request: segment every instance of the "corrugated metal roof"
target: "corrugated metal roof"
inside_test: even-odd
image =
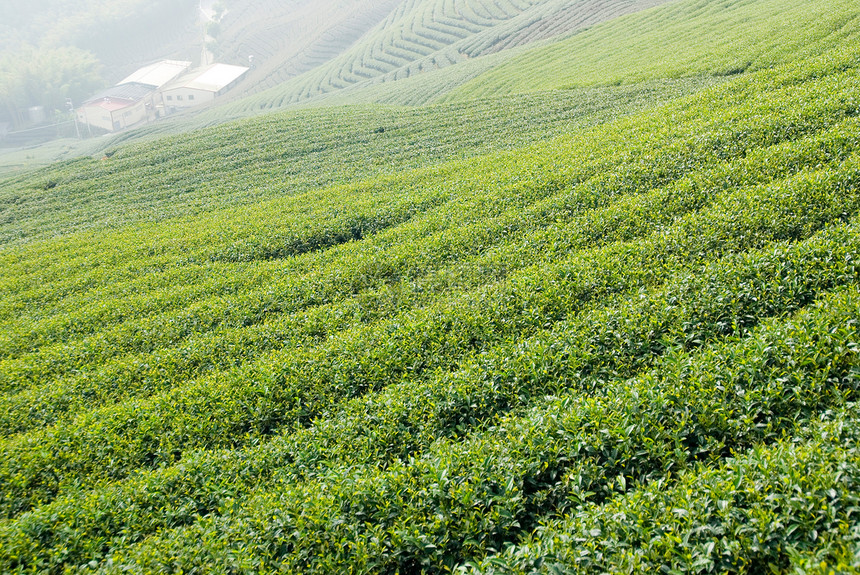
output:
[[[153,86],[157,88],[163,86],[180,75],[188,70],[191,66],[191,61],[186,61],[164,60],[141,68],[121,81],[119,85],[130,83],[139,83]]]
[[[138,103],[135,101],[123,99],[118,99],[104,98],[106,99],[90,101],[83,105],[86,107],[97,107],[112,112],[133,106]]]
[[[90,104],[98,101],[107,99],[128,100],[134,102],[140,101],[155,91],[154,86],[138,83],[128,83],[111,87],[87,100],[84,104]]]
[[[229,85],[247,72],[250,68],[218,63],[202,68],[193,71],[181,77],[167,85],[162,89],[167,90],[179,88],[186,88],[217,92]]]

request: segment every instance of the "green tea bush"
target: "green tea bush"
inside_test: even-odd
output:
[[[528,532],[538,517],[590,502],[603,503],[620,489],[669,478],[702,460],[716,461],[734,451],[773,440],[792,430],[797,420],[854,398],[860,375],[857,360],[857,289],[824,299],[814,310],[783,322],[770,322],[749,339],[717,346],[700,354],[669,356],[658,371],[606,388],[600,395],[549,399],[546,406],[526,411],[464,441],[439,441],[420,457],[378,468],[336,467],[300,484],[271,482],[254,497],[220,509],[219,518],[202,518],[192,525],[111,556],[114,565],[143,564],[152,569],[193,569],[231,555],[252,557],[262,568],[301,571],[365,570],[383,572],[422,569],[441,572],[512,542],[515,533]]]
[[[715,468],[699,465],[683,472],[674,482],[658,481],[639,484],[613,495],[604,505],[584,504],[564,519],[547,521],[526,541],[467,568],[463,572],[498,573],[552,573],[573,571],[586,573],[675,571],[696,573],[777,572],[849,573],[860,569],[856,553],[857,529],[853,516],[858,512],[858,481],[860,474],[858,451],[857,405],[851,403],[843,410],[827,412],[791,437],[728,459]]]
[[[501,99],[421,109],[310,110],[120,149],[106,161],[74,163],[5,184],[0,193],[21,225],[0,250],[0,510],[0,572],[361,572],[384,573],[612,571],[733,572],[852,570],[856,540],[855,466],[860,235],[860,172],[857,53],[841,29],[818,40],[835,48],[821,56],[674,89],[618,89],[586,112],[568,112],[592,92],[522,96],[508,112]],[[485,115],[463,147],[456,145],[472,112]],[[517,127],[548,110],[554,116],[527,133]],[[327,173],[314,172],[340,157],[346,164]],[[174,204],[188,201],[187,211],[166,218]],[[511,136],[510,147],[490,142],[501,134]],[[207,169],[236,177],[206,180]],[[63,197],[70,209],[53,222]]]
[[[443,437],[458,438],[469,428],[486,425],[505,412],[548,394],[568,393],[572,389],[601,389],[645,369],[665,353],[685,348],[694,349],[718,337],[746,335],[761,312],[774,314],[790,312],[815,298],[812,286],[831,286],[853,281],[858,242],[857,231],[839,228],[789,249],[767,250],[750,256],[734,256],[698,272],[684,274],[650,297],[632,293],[616,307],[596,310],[553,331],[543,332],[526,341],[502,345],[481,356],[452,376],[439,376],[428,385],[407,382],[393,386],[368,401],[354,401],[343,411],[336,411],[310,429],[286,436],[275,444],[235,458],[226,453],[153,474],[124,487],[96,491],[86,504],[100,508],[99,516],[113,515],[113,521],[89,526],[77,524],[78,530],[98,529],[103,538],[118,530],[140,533],[158,525],[169,526],[189,520],[188,513],[207,514],[229,499],[242,496],[275,473],[301,482],[317,476],[329,467],[409,460],[409,455]],[[68,513],[72,517],[93,515],[81,512],[78,496],[67,496],[44,511],[49,516]],[[181,495],[183,512],[164,518],[155,514],[168,496],[176,502]],[[109,511],[116,501],[134,502],[135,512],[116,514]],[[42,512],[24,520],[26,526],[42,521]],[[63,534],[63,548],[71,549]]]

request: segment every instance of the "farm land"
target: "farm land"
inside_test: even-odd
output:
[[[267,91],[225,105],[226,113],[252,116],[208,125],[217,108],[184,132],[156,129],[107,148],[103,156],[78,158],[0,179],[0,508],[0,571],[12,573],[138,572],[321,573],[847,573],[860,571],[860,116],[860,6],[846,0],[676,0],[612,18],[560,38],[551,35],[401,79],[351,84],[323,96],[322,84],[280,84],[278,98],[315,92],[302,106],[285,107]],[[444,35],[501,18],[483,2],[404,2],[393,15]],[[383,29],[360,47],[394,46],[426,56],[414,28],[397,41]],[[529,9],[563,10],[563,4],[494,2],[510,22]]]

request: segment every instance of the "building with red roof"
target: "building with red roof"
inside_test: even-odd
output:
[[[154,111],[154,97],[156,90],[156,86],[132,82],[114,86],[91,98],[87,101],[77,110],[78,120],[93,127],[98,128],[111,132],[120,130],[146,122]]]

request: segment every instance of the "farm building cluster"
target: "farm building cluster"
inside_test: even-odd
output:
[[[218,63],[191,70],[191,62],[186,61],[164,60],[138,70],[117,84],[90,98],[77,109],[77,120],[91,127],[112,132],[141,124],[168,115],[177,111],[210,102],[234,86],[250,68]]]

